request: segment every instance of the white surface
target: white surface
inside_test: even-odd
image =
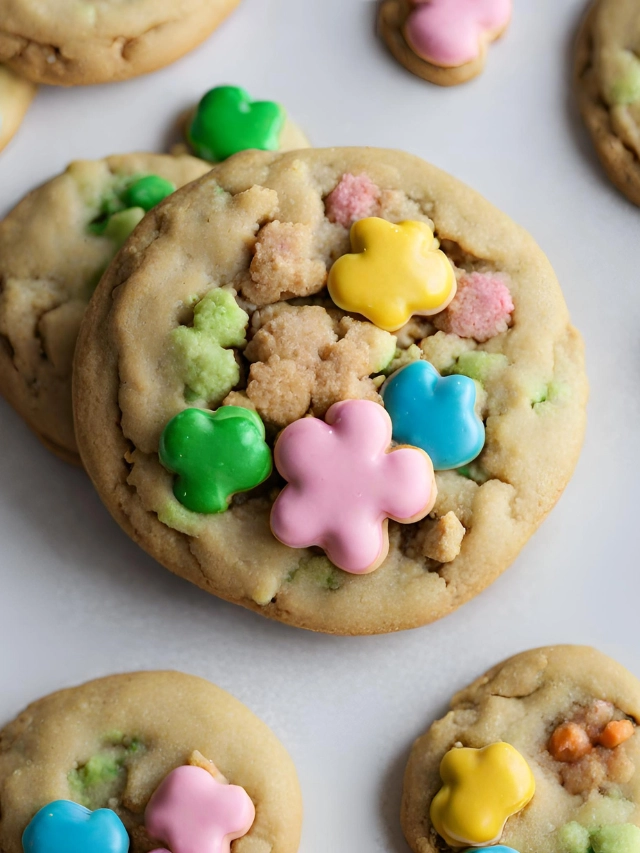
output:
[[[479,597],[440,623],[400,635],[353,639],[317,636],[273,623],[209,596],[168,573],[135,547],[108,516],[82,472],[68,468],[45,451],[7,405],[0,404],[0,724],[9,720],[28,702],[55,689],[121,670],[172,667],[205,676],[232,692],[271,725],[290,750],[298,768],[306,806],[302,853],[407,851],[398,823],[402,771],[410,742],[444,709],[452,693],[500,659],[528,647],[557,642],[593,643],[640,674],[637,628],[638,596],[636,443],[640,426],[638,265],[640,212],[608,185],[575,112],[569,89],[572,40],[584,0],[516,0],[512,29],[491,52],[485,74],[473,83],[448,91],[426,84],[399,68],[373,36],[373,3],[356,0],[247,0],[204,46],[174,66],[146,78],[100,88],[41,91],[18,138],[0,158],[0,212],[5,212],[29,189],[62,169],[70,159],[146,148],[162,151],[174,118],[211,86],[225,81],[244,85],[255,97],[280,99],[318,145],[371,145],[400,147],[423,156],[469,183],[532,232],[555,266],[576,324],[585,336],[592,393],[588,436],[578,470],[556,509],[507,574]]]

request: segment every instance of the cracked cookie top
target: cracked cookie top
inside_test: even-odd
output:
[[[49,842],[28,849],[57,849],[51,834],[67,835],[84,816],[74,803],[91,810],[111,809],[112,824],[122,822],[128,834],[132,853],[144,853],[170,841],[187,793],[189,801],[207,796],[207,809],[215,808],[216,788],[219,796],[242,792],[249,816],[233,845],[234,853],[295,853],[298,849],[302,817],[302,803],[296,772],[288,753],[269,728],[238,700],[206,680],[176,672],[144,672],[111,676],[52,694],[33,703],[0,732],[0,849],[5,853],[22,853],[22,834],[39,811],[53,801],[68,801],[62,812],[49,815],[49,829],[31,824],[32,837],[43,841],[49,831]],[[78,839],[77,830],[60,849],[104,849]],[[173,804],[173,814],[158,815],[160,792],[165,806]],[[180,845],[171,847],[173,853],[186,849]],[[147,807],[155,791],[155,805]]]
[[[621,853],[626,850],[637,850],[640,840],[640,743],[637,728],[640,717],[640,683],[620,665],[593,649],[577,646],[557,646],[525,652],[498,665],[451,699],[450,711],[415,742],[406,768],[401,821],[406,838],[416,853],[462,849],[450,838],[446,842],[433,825],[433,801],[442,785],[443,761],[464,752],[483,751],[495,744],[505,742],[515,748],[528,764],[536,784],[531,800],[506,820],[498,838],[493,841],[523,853]],[[485,785],[488,799],[483,808],[490,809],[490,796]],[[463,767],[462,777],[471,772]]]
[[[84,310],[102,273],[145,211],[175,189],[207,172],[209,165],[190,156],[175,157],[142,153],[116,156],[97,161],[75,161],[63,173],[30,193],[0,223],[0,390],[48,447],[66,460],[79,464],[73,426],[71,402],[71,371],[76,338]]]
[[[233,9],[240,0],[181,0],[175,3],[164,0],[105,0],[99,4],[82,0],[16,0],[3,6],[0,24],[0,61],[5,62],[22,76],[35,82],[64,85],[82,85],[123,80],[158,69],[176,60],[202,42]]]
[[[215,594],[290,623],[327,632],[362,634],[409,628],[439,618],[480,591],[504,570],[556,501],[573,470],[582,440],[587,390],[580,337],[571,326],[561,291],[546,258],[527,234],[468,188],[418,159],[402,153],[364,149],[330,149],[287,153],[241,153],[158,206],[137,229],[99,285],[80,335],[75,380],[76,423],[83,460],[103,499],[126,531],[168,568]],[[412,444],[430,456],[437,475],[431,492],[428,466],[392,510],[383,492],[354,523],[361,529],[365,516],[382,549],[370,564],[351,560],[366,576],[354,576],[327,560],[328,540],[346,527],[338,507],[354,508],[347,501],[305,496],[313,525],[300,535],[300,512],[286,512],[298,527],[290,535],[280,514],[277,525],[279,539],[305,547],[288,547],[272,535],[269,522],[275,500],[287,493],[286,505],[304,483],[286,483],[286,472],[303,470],[276,453],[273,469],[266,465],[262,448],[305,446],[284,438],[307,417],[318,418],[328,433],[304,429],[304,441],[322,441],[354,422],[366,437],[368,412],[381,407],[399,444]],[[441,304],[389,331],[335,304],[326,285],[331,271],[351,253],[350,226],[383,220],[394,228],[365,227],[365,237],[381,233],[400,252],[397,265],[375,254],[364,264],[344,268],[345,274],[393,276],[414,250],[437,278]],[[235,474],[215,461],[236,458],[242,446],[253,447],[255,467]],[[404,392],[420,387],[419,397],[408,417],[399,414]],[[203,494],[211,476],[220,485],[220,495]],[[350,487],[339,469],[327,465],[326,474]],[[450,427],[437,433],[425,427],[431,418]],[[450,443],[464,425],[471,440]],[[188,504],[219,508],[195,513]],[[365,465],[357,477],[374,477]]]

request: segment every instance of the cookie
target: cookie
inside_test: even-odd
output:
[[[598,0],[590,8],[581,27],[576,46],[575,69],[575,88],[580,111],[590,133],[598,155],[610,180],[636,205],[640,205],[640,24],[640,3],[636,0]]]
[[[63,6],[56,0],[17,0],[4,9],[0,27],[0,61],[5,62],[20,75],[34,82],[68,86],[101,83],[127,79],[159,69],[175,61],[205,40],[237,4],[239,0],[138,0],[125,4],[110,0],[97,6],[73,0],[65,0]]]
[[[301,831],[302,806],[296,771],[286,751],[268,727],[234,697],[205,680],[176,672],[141,672],[108,677],[52,694],[33,703],[0,732],[0,848],[5,853],[22,853],[22,837],[25,832],[25,849],[33,853],[93,850],[97,853],[126,853],[129,839],[131,853],[167,847],[171,853],[197,849],[223,851],[220,840],[238,838],[233,851],[271,850],[275,853],[296,853]]]
[[[194,158],[146,154],[113,156],[101,161],[76,161],[62,174],[30,193],[0,223],[0,320],[0,391],[50,449],[66,460],[79,465],[71,405],[71,370],[76,338],[82,315],[97,282],[128,233],[144,215],[144,210],[175,188],[204,174],[210,166]]]
[[[196,108],[186,119],[184,131],[189,148],[196,156],[213,163],[220,162],[235,154],[248,149],[289,151],[309,147],[309,143],[306,137],[290,118],[282,105],[273,101],[253,101],[249,93],[240,87],[227,85],[213,88],[204,95]]]
[[[511,0],[417,0],[383,0],[380,8],[378,24],[380,33],[394,57],[412,73],[430,82],[443,86],[451,86],[466,82],[480,74],[485,66],[487,46],[502,35],[509,25],[512,6]]]
[[[500,664],[453,697],[449,712],[414,743],[406,770],[401,815],[404,834],[415,853],[461,849],[497,844],[496,851],[514,850],[523,853],[613,853],[640,849],[640,740],[640,682],[622,666],[594,649],[580,646],[556,646],[524,652]]]
[[[327,632],[365,634],[410,628],[437,619],[480,592],[508,566],[557,500],[574,467],[582,441],[587,391],[581,339],[572,326],[557,280],[546,258],[529,235],[467,187],[412,155],[373,149],[308,150],[288,153],[247,152],[236,155],[160,205],[141,224],[100,283],[81,329],[74,378],[76,429],[82,459],[107,507],[129,535],[165,566],[208,591],[290,624]]]
[[[36,85],[20,77],[4,65],[0,65],[0,152],[6,147],[17,131],[36,92]]]

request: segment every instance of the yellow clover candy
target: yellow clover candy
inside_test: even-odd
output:
[[[468,748],[455,748],[446,753],[440,765],[440,773],[443,785],[432,801],[430,811],[431,820],[437,832],[451,847],[482,846],[496,843],[500,839],[507,819],[524,808],[534,795],[535,781],[529,765],[520,753],[508,743],[498,742],[480,749]]]
[[[442,311],[452,301],[456,291],[456,280],[452,266],[445,254],[441,251],[431,229],[425,222],[407,221],[396,224],[371,216],[353,223],[350,234],[353,253],[342,256],[333,265],[327,282],[331,299],[343,310],[363,315],[381,329],[391,332],[401,328],[414,314],[429,315]]]

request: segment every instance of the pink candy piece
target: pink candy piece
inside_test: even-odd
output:
[[[464,276],[459,282],[456,296],[445,311],[433,318],[434,324],[442,331],[454,333],[460,337],[473,338],[479,342],[484,342],[497,335],[506,331],[514,306],[510,292],[505,282],[505,277],[499,274],[488,274],[475,272]]]
[[[473,61],[480,55],[482,41],[486,38],[491,39],[507,26],[511,15],[512,0],[419,0],[415,0],[416,8],[410,15],[405,26],[405,36],[411,48],[420,56],[437,65],[444,67],[457,67]]]
[[[432,464],[427,454],[417,448],[401,447],[388,452],[392,434],[391,418],[379,403],[365,400],[349,400],[335,404],[327,411],[326,422],[315,418],[304,418],[288,426],[280,436],[275,449],[275,461],[279,472],[289,483],[279,495],[272,509],[271,524],[274,535],[289,547],[300,548],[316,545],[322,547],[335,565],[350,573],[363,574],[372,571],[384,560],[388,551],[387,518],[407,524],[423,517],[432,509],[436,495]]]
[[[327,197],[325,201],[326,214],[330,221],[338,223],[348,228],[356,221],[373,215],[377,212],[380,195],[379,189],[365,173],[357,176],[346,172],[334,189]]]
[[[205,769],[195,766],[182,766],[169,773],[151,797],[145,812],[145,827],[150,836],[167,844],[171,853],[229,853],[231,841],[246,835],[254,821],[255,809],[250,797],[242,787],[222,783],[213,778]],[[170,853],[162,847],[152,853]]]

